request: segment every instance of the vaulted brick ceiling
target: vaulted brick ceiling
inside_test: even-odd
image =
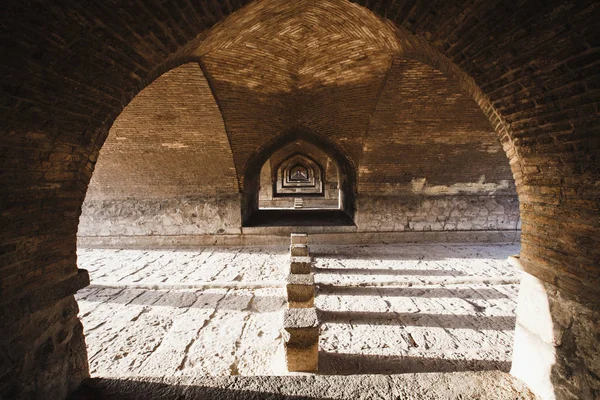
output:
[[[195,53],[201,56],[219,102],[231,141],[237,168],[241,175],[250,156],[270,138],[281,134],[294,126],[301,125],[328,137],[338,145],[356,165],[360,156],[362,144],[384,77],[400,46],[391,27],[364,8],[346,2],[303,0],[291,3],[280,0],[268,0],[250,4],[213,29]]]
[[[489,181],[512,181],[507,162],[491,125],[475,102],[455,84],[433,68],[414,62],[422,67],[404,68],[391,68],[395,58],[412,45],[402,38],[404,34],[366,9],[348,2],[303,0],[291,3],[281,0],[268,0],[250,4],[211,30],[194,54],[200,56],[221,109],[233,151],[237,171],[241,179],[250,157],[264,146],[267,141],[296,126],[302,126],[328,138],[343,151],[355,166],[367,163],[363,168],[372,183],[386,184],[394,179],[424,178],[429,171],[414,169],[416,155],[411,158],[398,153],[398,137],[407,137],[446,141],[446,148],[423,146],[431,156],[421,155],[423,163],[445,164],[434,154],[447,152],[452,161],[446,164],[464,168],[466,160],[475,157],[467,154],[473,149],[478,153],[500,155],[488,163],[499,169],[495,174],[471,163],[475,178],[463,183],[477,182],[482,176]],[[457,142],[464,143],[463,154],[453,158]],[[420,121],[437,119],[442,122],[424,128]],[[378,119],[372,120],[381,99],[388,104],[377,112]],[[406,122],[400,131],[390,121],[394,119]],[[400,112],[416,105],[414,101],[421,102],[410,115]],[[408,170],[397,167],[397,163],[414,166]],[[369,143],[364,141],[375,122]],[[368,156],[366,160],[360,160],[366,147]]]
[[[278,0],[269,0],[251,4],[211,30],[194,53],[199,56],[212,89],[212,94],[197,64],[191,63],[164,74],[135,97],[115,122],[102,152],[88,196],[97,197],[104,192],[110,197],[150,197],[168,193],[179,195],[209,194],[217,191],[235,193],[230,174],[237,170],[239,179],[244,175],[248,159],[272,139],[297,126],[304,126],[333,142],[360,171],[358,191],[379,195],[395,195],[414,191],[416,181],[421,192],[437,194],[499,190],[514,194],[514,185],[506,157],[488,120],[476,103],[458,84],[431,66],[398,56],[403,48],[402,34],[367,10],[347,2],[301,0],[290,5]],[[235,167],[219,156],[233,156]],[[213,98],[214,92],[223,120]]]

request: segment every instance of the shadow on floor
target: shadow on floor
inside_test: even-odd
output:
[[[409,287],[365,287],[334,286],[325,284],[319,284],[319,288],[318,295],[360,296],[370,296],[386,298],[389,297],[406,297],[429,298],[444,298],[475,299],[483,300],[490,299],[510,299],[510,297],[494,289],[484,288],[471,289],[436,287],[419,288]]]
[[[326,374],[390,374],[413,373],[450,372],[499,370],[505,372],[510,371],[511,363],[506,361],[462,359],[458,360],[403,356],[390,356],[359,354],[332,353],[319,351],[319,374]]]
[[[260,296],[248,293],[237,294],[236,291],[224,293],[207,292],[203,290],[193,291],[180,291],[176,290],[168,291],[163,290],[127,288],[119,289],[95,284],[93,288],[80,290],[77,296],[79,301],[84,301],[100,303],[112,303],[128,305],[141,305],[161,307],[213,309],[218,306],[219,310],[248,311],[262,313],[279,311],[285,308],[286,298],[283,294],[279,296]]]
[[[384,275],[397,276],[399,277],[408,275],[411,276],[461,276],[466,275],[464,272],[456,270],[414,269],[394,269],[346,268],[324,268],[316,267],[314,270],[315,273],[324,274],[351,275]]]
[[[319,320],[322,323],[344,323],[356,325],[362,324],[379,325],[415,326],[430,327],[437,327],[447,329],[499,330],[514,330],[516,320],[514,316],[492,316],[470,315],[429,314],[421,313],[408,313],[374,312],[336,311],[330,311],[318,310]]]
[[[233,399],[256,400],[298,400],[302,399],[311,400],[331,400],[317,395],[285,395],[275,392],[276,387],[271,390],[245,390],[216,387],[163,383],[132,379],[95,378],[86,380],[67,400],[163,400],[168,399],[185,400],[201,400],[215,399],[224,400]],[[227,386],[228,381],[224,378],[222,386]]]
[[[505,260],[510,256],[519,253],[519,244],[500,243],[454,244],[444,244],[436,243],[434,247],[429,243],[408,243],[387,245],[375,244],[369,244],[349,246],[332,246],[325,248],[316,244],[311,244],[311,256],[322,259],[330,259],[338,261],[349,260],[376,260],[423,261],[443,260],[449,263],[454,259],[462,260],[475,259]]]

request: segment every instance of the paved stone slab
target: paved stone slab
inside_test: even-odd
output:
[[[263,247],[244,248],[207,248],[175,251],[78,249],[78,266],[89,270],[93,286],[81,290],[77,295],[86,338],[92,376],[120,377],[124,374],[140,377],[156,377],[170,374],[184,378],[205,375],[257,375],[286,373],[282,331],[284,316],[290,247]],[[424,372],[490,369],[508,370],[512,354],[514,321],[519,275],[506,261],[507,256],[519,253],[518,245],[426,245],[411,245],[310,247],[315,256],[315,281],[322,288],[316,293],[315,304],[323,320],[319,330],[319,373],[386,373],[420,371]],[[218,288],[193,289],[195,284],[225,284]],[[260,281],[280,287],[260,288]],[[137,288],[126,285],[152,284]],[[110,283],[120,283],[122,287],[111,287]],[[177,287],[189,283],[190,289]],[[164,283],[166,290],[156,290]]]

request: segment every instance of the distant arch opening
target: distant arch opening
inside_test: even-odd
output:
[[[247,170],[244,182],[242,214],[245,218],[246,226],[267,223],[271,225],[281,224],[286,225],[324,224],[329,225],[353,225],[356,176],[354,169],[346,157],[330,143],[311,132],[298,129],[285,134],[267,146],[254,157]]]

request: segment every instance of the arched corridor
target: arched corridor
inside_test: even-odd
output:
[[[472,1],[468,2],[304,0],[127,2],[29,3],[8,0],[1,15],[0,240],[0,398],[63,398],[90,387],[87,377],[114,370],[102,390],[128,393],[118,379],[157,366],[138,387],[141,398],[176,396],[187,384],[192,391],[213,390],[213,397],[261,395],[265,393],[316,398],[355,398],[361,392],[393,398],[415,392],[424,399],[431,384],[434,398],[529,396],[529,390],[544,399],[594,399],[600,396],[600,292],[600,183],[598,127],[599,8],[595,1]],[[320,322],[321,374],[215,381],[178,379],[186,369],[235,375],[277,374],[277,354],[281,313],[288,311],[284,289],[290,280],[289,236],[293,232],[308,232]],[[287,198],[272,195],[305,186],[309,193],[279,210],[261,209],[261,203]],[[228,346],[208,355],[214,337]],[[255,366],[243,362],[243,348],[254,354]],[[106,351],[114,331],[123,342]],[[271,193],[263,192],[266,174],[271,176]],[[483,373],[447,374],[451,371],[495,370]],[[168,331],[179,339],[158,342]],[[300,165],[307,176],[288,174]],[[392,374],[379,377],[357,377],[363,373]],[[245,331],[239,317],[256,327]],[[428,371],[439,373],[434,379],[417,373]],[[168,358],[151,361],[157,350]]]

